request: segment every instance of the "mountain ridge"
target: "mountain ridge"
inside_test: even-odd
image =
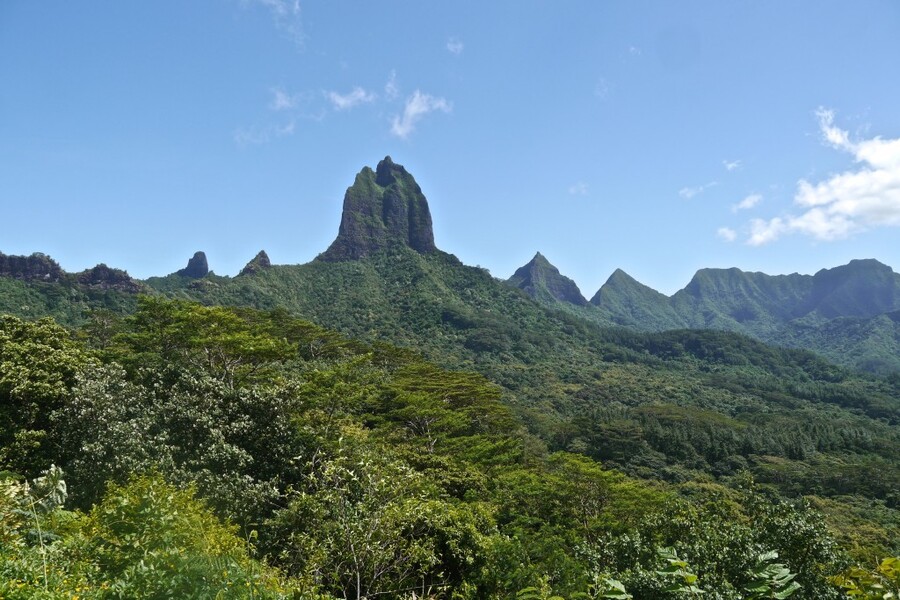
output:
[[[855,259],[845,265],[821,269],[813,275],[770,275],[760,272],[747,272],[735,267],[699,269],[685,287],[668,297],[641,283],[620,269],[616,270],[592,298],[588,306],[575,305],[559,298],[531,294],[535,300],[576,314],[601,325],[618,325],[642,331],[663,331],[677,329],[714,329],[738,332],[775,345],[812,349],[840,363],[871,371],[887,373],[900,370],[900,328],[894,320],[879,318],[900,309],[900,276],[888,266],[874,259]]]
[[[588,302],[574,283],[539,253],[506,282],[545,306],[566,312],[596,325],[628,327],[639,331],[662,331],[676,329],[716,329],[737,332],[776,345],[811,349],[843,365],[879,372],[900,371],[900,327],[894,319],[880,317],[900,309],[900,276],[875,259],[863,259],[808,275],[770,275],[738,269],[700,269],[683,289],[667,297],[617,268]],[[264,297],[250,282],[284,275],[289,272],[272,264],[265,252],[260,252],[233,278],[213,275],[203,252],[196,252],[185,268],[167,276],[135,281],[126,272],[100,265],[81,274],[67,274],[53,259],[38,252],[30,257],[0,256],[0,285],[8,290],[0,295],[0,310],[29,317],[51,314],[65,322],[82,322],[88,309],[99,307],[134,307],[136,294],[149,291],[166,295],[192,295],[235,288],[234,280],[243,280],[243,301],[269,307],[276,301],[298,306],[297,295],[280,290],[278,300]],[[308,265],[353,262],[384,254],[398,256],[409,250],[420,256],[439,255],[462,264],[436,247],[428,200],[410,172],[387,156],[374,169],[363,166],[346,192],[337,238]],[[371,281],[355,284],[349,280],[338,285],[370,285]],[[69,290],[61,295],[54,285]],[[307,270],[318,273],[321,267]]]

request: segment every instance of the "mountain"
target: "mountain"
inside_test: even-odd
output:
[[[0,314],[6,313],[32,319],[50,316],[62,323],[71,324],[83,323],[88,311],[103,309],[119,312],[125,312],[135,309],[137,294],[151,291],[145,284],[130,277],[126,271],[112,268],[102,264],[78,273],[69,273],[63,270],[57,262],[45,254],[35,253],[28,256],[7,255],[0,253]]]
[[[854,493],[888,502],[900,484],[900,440],[895,429],[900,420],[900,380],[867,378],[842,369],[807,352],[775,348],[736,333],[709,330],[650,333],[600,326],[603,315],[617,313],[637,322],[664,310],[656,326],[684,317],[669,300],[621,272],[614,273],[592,304],[578,305],[558,300],[566,280],[540,255],[522,275],[566,311],[559,310],[435,247],[427,199],[404,168],[385,158],[375,170],[363,169],[347,192],[337,240],[316,260],[302,265],[270,265],[235,277],[167,275],[142,282],[149,294],[213,306],[252,307],[301,317],[377,347],[384,342],[407,348],[444,367],[478,372],[503,388],[502,400],[550,450],[571,449],[638,476],[680,481],[730,475],[748,469],[760,481],[792,493],[815,486],[827,497]],[[33,317],[42,310],[66,323],[98,328],[98,307],[127,315],[135,310],[136,294],[118,289],[93,289],[61,277],[59,283],[1,277],[0,302],[3,311]],[[694,296],[714,307],[716,297],[743,292],[764,308],[766,277],[712,270],[698,274]],[[853,297],[852,286],[830,285],[821,302],[837,307],[839,297]],[[328,349],[317,341],[303,350],[314,358]],[[104,322],[104,344],[114,337]],[[790,280],[777,282],[789,297]],[[718,314],[733,314],[726,306]]]
[[[805,315],[813,312],[826,319],[841,317],[853,317],[868,318],[900,309],[900,274],[895,273],[890,267],[872,259],[866,260],[853,260],[849,264],[831,269],[824,269],[816,273],[812,279],[812,288],[807,301],[798,312]]]
[[[684,327],[685,324],[670,305],[668,297],[639,282],[621,269],[616,269],[589,302],[592,306],[601,307],[611,322],[618,325],[651,331],[659,331]]]
[[[356,177],[354,183],[345,193],[342,216],[338,236],[325,252],[318,256],[317,260],[330,262],[359,259],[395,244],[401,244],[421,253],[436,251],[433,234],[431,217],[427,202],[418,184],[405,168],[395,164],[388,155],[377,166],[375,171],[365,166]]]
[[[548,261],[539,251],[530,262],[517,270],[507,283],[524,291],[533,298],[540,299],[556,300],[580,306],[586,305],[587,301],[582,295],[574,281],[560,274],[559,270]]]
[[[239,273],[239,276],[248,275],[270,268],[272,265],[267,253],[262,249],[251,261],[249,261]]]
[[[40,253],[34,253],[29,256],[17,256],[0,253],[0,276],[26,281],[46,281],[53,282],[58,281],[65,275],[59,264],[47,255]]]
[[[216,276],[200,252],[179,272],[137,283],[148,296],[138,300],[126,272],[101,265],[79,274],[66,274],[48,257],[17,257],[0,280],[0,308],[15,313],[28,301],[78,328],[73,332],[48,322],[0,316],[0,416],[16,427],[0,428],[1,465],[63,465],[78,504],[87,510],[106,488],[112,493],[84,518],[42,521],[87,548],[79,531],[133,531],[133,507],[163,499],[138,515],[144,531],[158,531],[169,570],[185,589],[199,590],[183,573],[196,571],[198,584],[220,577],[234,590],[237,563],[167,549],[199,522],[208,533],[211,519],[186,518],[201,505],[179,500],[163,478],[197,491],[222,517],[260,531],[258,553],[312,582],[323,571],[343,573],[347,543],[376,537],[388,565],[408,551],[447,589],[462,588],[463,575],[443,576],[449,569],[500,581],[470,588],[472,597],[508,596],[534,579],[521,579],[525,567],[588,587],[600,559],[605,573],[625,578],[637,564],[653,578],[641,598],[659,598],[658,547],[688,548],[695,569],[712,581],[724,547],[740,558],[770,548],[786,561],[797,557],[825,585],[822,568],[845,560],[832,550],[830,530],[862,558],[900,551],[900,378],[874,378],[837,367],[809,352],[776,348],[731,331],[683,330],[648,333],[599,325],[582,315],[612,314],[653,327],[687,323],[673,301],[617,270],[590,302],[539,253],[507,283],[434,247],[427,201],[406,171],[385,159],[376,171],[364,169],[347,193],[338,239],[319,259],[303,265],[273,265],[262,251],[235,277]],[[718,269],[699,272],[681,298],[687,314],[703,310],[724,322],[750,298],[754,317],[771,312],[772,294],[809,309],[794,321],[815,331],[827,312],[853,306],[859,315],[829,319],[900,321],[900,311],[864,316],[890,305],[887,293],[866,296],[871,265],[857,266],[808,282]],[[16,550],[31,548],[29,580],[37,587],[46,564],[28,538],[33,510],[15,532]],[[362,566],[353,581],[329,583],[344,596],[358,595]],[[98,572],[100,561],[83,552],[76,572]],[[386,586],[386,598],[427,580]],[[245,548],[217,532],[221,548]],[[147,552],[124,553],[146,568]],[[107,486],[146,468],[148,476]],[[732,579],[743,587],[747,562]],[[185,533],[170,534],[177,521]]]
[[[197,279],[205,277],[209,272],[207,257],[204,252],[198,250],[189,260],[186,267],[176,272],[177,275],[190,278]]]
[[[612,324],[649,332],[679,329],[712,329],[738,332],[775,345],[813,350],[840,364],[878,373],[900,372],[900,324],[890,315],[900,309],[900,275],[887,266],[871,258],[830,269],[822,269],[814,275],[771,275],[732,269],[699,269],[685,288],[668,297],[639,282],[618,268],[592,298],[588,306],[559,295],[541,293],[537,287],[522,284],[523,279],[515,276],[508,281],[546,306],[563,310],[604,326]]]

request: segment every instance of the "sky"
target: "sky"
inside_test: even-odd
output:
[[[141,278],[175,272],[198,250],[204,250],[215,273],[233,276],[262,248],[276,264],[309,263],[337,234],[344,192],[360,169],[389,155],[414,175],[429,201],[438,247],[505,280],[539,250],[590,298],[617,267],[667,295],[685,286],[700,267],[731,267],[774,274],[812,272],[871,257],[900,270],[900,3],[893,1],[516,1],[475,2],[256,0],[61,1],[0,1],[0,253],[47,253],[72,273],[102,262]]]

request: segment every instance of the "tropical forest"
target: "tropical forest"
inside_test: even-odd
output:
[[[305,264],[273,264],[263,250],[235,277],[216,275],[198,251],[178,273],[139,280],[104,264],[79,273],[67,273],[47,254],[0,257],[0,598],[59,600],[164,598],[431,599],[844,599],[898,598],[900,580],[900,275],[875,260],[861,260],[805,277],[706,268],[675,296],[664,296],[618,270],[590,301],[540,253],[506,281],[436,248],[429,205],[412,175],[386,156],[375,168],[364,167],[346,192],[338,237],[316,259]]]

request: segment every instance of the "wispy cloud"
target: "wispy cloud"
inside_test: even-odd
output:
[[[752,194],[747,196],[739,202],[732,206],[732,211],[737,212],[741,210],[748,210],[756,206],[762,199],[762,195],[758,194]]]
[[[900,226],[900,138],[892,139],[873,138],[853,141],[848,132],[834,125],[835,111],[819,107],[816,114],[823,142],[836,149],[851,154],[858,167],[831,176],[822,181],[813,183],[801,178],[798,182],[793,204],[801,211],[796,214],[751,222],[751,235],[747,242],[751,245],[761,245],[771,242],[788,233],[801,233],[822,241],[838,240],[873,228]]]
[[[609,95],[612,90],[612,86],[610,82],[605,78],[601,77],[595,85],[594,90],[594,95],[601,100],[605,100]]]
[[[571,195],[579,195],[584,196],[588,194],[588,185],[585,183],[580,181],[568,187],[568,193]]]
[[[287,122],[260,127],[240,128],[234,131],[232,136],[235,143],[240,146],[259,145],[267,143],[274,139],[293,135],[295,133],[296,121],[292,119]]]
[[[446,44],[446,49],[450,52],[455,55],[459,55],[464,51],[464,45],[458,38],[450,37]]]
[[[292,110],[292,109],[296,108],[300,100],[300,96],[287,93],[283,88],[278,87],[271,90],[273,97],[269,105],[269,109],[276,111]]]
[[[638,56],[642,55],[642,49],[636,46],[632,45],[628,47],[628,53],[633,56]]]
[[[718,185],[718,181],[712,181],[702,185],[693,187],[684,187],[678,191],[679,196],[685,199],[690,199],[701,194],[707,190]]]
[[[734,242],[737,238],[737,233],[734,229],[727,227],[721,227],[717,230],[716,235],[717,237],[727,242]]]
[[[399,97],[400,91],[397,83],[397,79],[396,70],[391,70],[388,80],[385,85],[384,90],[385,97],[390,100],[397,99],[395,98]]]
[[[332,91],[325,93],[328,99],[336,110],[348,110],[361,104],[373,102],[377,96],[373,92],[369,92],[361,87],[357,86],[350,92],[346,94],[342,94]]]
[[[276,27],[284,32],[299,45],[303,44],[305,37],[301,18],[302,14],[300,0],[242,0],[243,5],[257,5],[263,7],[269,11],[276,25]]]
[[[731,172],[741,167],[742,161],[740,160],[735,160],[731,161],[727,160],[723,160],[722,163],[724,167],[727,171]]]
[[[452,104],[443,98],[425,94],[416,89],[412,96],[407,98],[403,114],[394,117],[391,129],[392,134],[406,140],[414,130],[418,122],[426,115],[431,112],[440,111],[447,113],[452,110]]]

